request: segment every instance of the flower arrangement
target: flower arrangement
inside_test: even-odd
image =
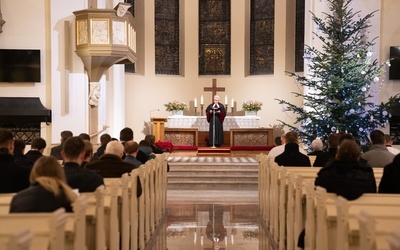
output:
[[[183,102],[174,101],[170,102],[167,102],[169,103],[163,105],[166,107],[166,111],[180,110],[184,110],[187,109],[187,105]]]
[[[248,111],[257,111],[261,110],[262,104],[262,102],[256,101],[250,101],[252,100],[244,102],[243,102],[242,106],[243,110]]]
[[[174,148],[173,144],[169,141],[165,141],[165,142],[158,140],[160,141],[155,142],[154,146],[159,148],[165,152],[170,152],[170,153],[172,152]]]

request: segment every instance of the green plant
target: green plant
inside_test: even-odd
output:
[[[166,107],[166,111],[179,110],[183,110],[187,109],[187,105],[183,102],[175,101],[171,101],[173,102],[168,102],[168,103],[163,105]]]
[[[250,101],[243,102],[242,106],[243,110],[248,111],[257,111],[261,110],[262,104],[262,102],[249,100]]]

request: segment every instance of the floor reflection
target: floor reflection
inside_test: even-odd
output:
[[[166,243],[168,250],[178,250],[189,249],[193,250],[200,249],[205,250],[226,249],[230,249],[234,250],[239,249],[253,250],[258,249],[268,249],[265,238],[260,240],[260,227],[258,219],[257,205],[229,205],[207,204],[170,204],[168,207],[168,218],[166,224]],[[261,237],[265,237],[264,232]]]

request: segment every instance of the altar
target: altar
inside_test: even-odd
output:
[[[206,116],[168,116],[167,123],[168,128],[196,128],[200,131],[209,131],[209,124],[207,121]],[[226,116],[223,125],[223,131],[229,131],[234,128],[260,128],[259,123],[261,117],[255,116]]]
[[[226,116],[223,124],[224,132],[224,145],[231,146],[267,146],[273,144],[272,129],[268,128],[261,128],[259,124],[261,118],[257,116]],[[167,124],[165,131],[164,139],[167,141],[171,141],[174,145],[187,146],[207,146],[208,135],[209,131],[209,124],[207,121],[205,116],[169,116],[167,119]]]

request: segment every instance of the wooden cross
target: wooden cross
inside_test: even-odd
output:
[[[216,95],[217,91],[223,92],[225,91],[225,87],[217,87],[217,84],[216,79],[212,79],[212,87],[204,87],[204,91],[212,91],[212,96],[211,100],[214,100],[214,96]]]

